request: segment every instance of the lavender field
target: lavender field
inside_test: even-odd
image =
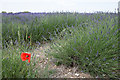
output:
[[[118,64],[118,35],[119,35],[118,31],[120,30],[118,27],[118,14],[116,13],[71,13],[67,12],[55,13],[39,13],[22,12],[18,13],[2,13],[2,56],[3,54],[2,61],[2,77],[5,78],[36,78],[40,77],[37,72],[39,70],[33,71],[33,69],[37,63],[31,59],[31,63],[23,62],[21,61],[20,56],[22,52],[30,52],[38,47],[46,43],[50,43],[51,47],[51,49],[47,50],[46,52],[50,58],[52,55],[56,60],[55,64],[59,66],[61,64],[72,67],[77,66],[78,66],[80,71],[84,73],[88,73],[94,77],[98,76],[101,78],[107,77],[112,78],[118,78],[118,69],[119,71]],[[44,76],[50,72],[46,71],[42,77],[48,78],[49,76],[50,75]],[[35,53],[31,53],[32,55]]]

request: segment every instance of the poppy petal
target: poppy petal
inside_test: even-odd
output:
[[[22,52],[21,57],[22,61],[24,61],[28,59],[29,64],[30,62],[31,54],[25,53]],[[27,58],[27,56],[28,56],[28,57]]]
[[[25,61],[26,60],[24,52],[23,54],[22,52],[21,57],[22,61]]]
[[[31,55],[32,54],[28,54],[29,58],[28,56],[28,61],[30,64]]]
[[[30,36],[27,37],[30,38]]]

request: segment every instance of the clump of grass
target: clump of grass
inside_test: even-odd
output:
[[[79,66],[79,69],[83,72],[87,72],[91,74],[91,75],[95,77],[97,76],[102,77],[100,78],[107,77],[118,78],[118,69],[119,71],[118,64],[118,38],[119,32],[118,34],[119,29],[117,27],[117,23],[115,22],[117,18],[112,17],[112,18],[104,16],[104,17],[101,18],[105,18],[105,21],[100,20],[96,23],[91,21],[91,23],[95,23],[92,25],[93,24],[88,24],[89,27],[81,26],[74,26],[76,27],[72,30],[73,32],[73,34],[71,36],[67,34],[67,38],[64,38],[64,36],[62,40],[55,41],[57,42],[55,43],[53,43],[52,49],[50,53],[49,51],[49,55],[54,57],[57,60],[56,63],[57,64],[59,65],[62,64],[69,66]],[[97,21],[98,17],[93,17],[96,18],[95,20]],[[108,15],[111,16],[113,15]]]
[[[49,75],[53,74],[53,72],[48,70],[46,69],[48,68],[43,69],[39,68],[35,68],[37,64],[38,62],[39,64],[39,59],[35,59],[35,54],[33,53],[30,52],[32,52],[31,49],[33,50],[36,48],[33,46],[30,47],[26,45],[29,45],[25,43],[21,44],[23,45],[19,44],[15,46],[16,45],[10,45],[9,43],[8,47],[3,49],[2,52],[2,57],[3,55],[2,60],[2,78],[48,78],[49,76]],[[29,64],[28,61],[22,61],[20,55],[21,57],[21,53],[24,52],[29,52],[31,53],[31,60]],[[42,75],[41,72],[40,75],[38,71],[42,71]]]
[[[80,14],[64,13],[66,14],[61,13],[57,14],[59,13],[38,14],[24,13],[13,14],[15,15],[12,14],[2,13],[3,14],[2,19],[2,26],[3,26],[2,30],[3,40],[2,38],[3,43],[5,42],[4,41],[8,44],[11,39],[13,40],[13,43],[16,39],[19,40],[27,40],[27,38],[30,34],[32,37],[32,42],[35,43],[37,41],[42,42],[46,37],[46,41],[50,39],[48,38],[51,36],[56,36],[57,33],[58,35],[60,31],[61,32],[64,28],[65,27],[70,26],[74,25],[72,26],[79,25],[81,23],[86,21],[86,14],[84,15]],[[89,17],[88,17],[89,19],[91,18]],[[3,46],[5,45],[3,44]]]
[[[20,55],[21,57],[21,54],[23,51],[28,52],[26,51],[30,51],[30,49],[27,49],[24,45],[24,48],[22,45],[16,46],[9,45],[9,47],[8,48],[4,48],[2,51],[2,57],[3,55],[2,60],[2,77],[5,78],[34,78],[34,77],[38,75],[36,74],[34,74],[33,69],[35,65],[33,65],[33,63],[35,64],[35,62],[32,62],[28,63],[27,61],[22,61]]]

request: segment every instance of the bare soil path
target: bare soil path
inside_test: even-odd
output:
[[[55,65],[53,60],[55,59],[49,59],[46,54],[45,51],[50,48],[50,44],[46,43],[45,44],[38,48],[33,51],[33,52],[35,55],[35,60],[38,59],[36,60],[40,60],[39,61],[36,66],[37,67],[38,67],[44,70],[47,65],[48,65],[48,70],[54,70],[57,72],[55,74],[51,75],[49,75],[51,79],[52,78],[92,78],[92,76],[88,75],[90,74],[80,72],[78,69],[78,67],[67,67],[63,65],[57,66]],[[43,73],[41,71],[38,73]]]

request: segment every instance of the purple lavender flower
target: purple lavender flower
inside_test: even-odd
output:
[[[43,36],[42,34],[43,39],[47,39]]]
[[[67,27],[69,28],[68,24]]]
[[[49,31],[48,33],[51,35],[51,33]]]
[[[90,60],[88,59],[90,58],[86,57],[87,60]]]
[[[29,64],[28,62],[27,66],[31,65]]]
[[[97,23],[100,23],[98,22],[100,21],[96,20]]]
[[[85,72],[83,70],[80,72]]]
[[[34,57],[34,52],[33,55]]]
[[[15,41],[15,44],[18,44],[17,38]]]
[[[99,41],[99,36],[98,39]]]
[[[112,72],[112,74],[115,74],[115,72]]]
[[[103,20],[103,18],[104,17],[100,16],[100,19]]]
[[[89,62],[92,63],[92,61]]]
[[[92,53],[92,49],[91,48],[90,53]]]
[[[108,64],[110,63],[105,63]]]
[[[58,45],[56,43],[52,43],[56,46]]]
[[[120,28],[118,29],[114,32],[114,36],[117,32],[118,30],[119,32]]]
[[[110,32],[107,32],[107,34],[110,34]]]
[[[120,28],[117,30],[120,31]]]
[[[74,40],[74,43],[76,43],[76,40]]]
[[[99,67],[101,67],[101,64],[99,64]]]
[[[112,24],[112,28],[114,25],[116,24]]]
[[[98,55],[98,50],[96,56],[97,58]]]
[[[108,29],[108,25],[106,23],[106,25]]]
[[[25,48],[25,43],[24,46]]]
[[[94,40],[96,40],[96,37],[94,37]]]
[[[49,37],[50,40],[53,40],[51,39],[53,38]]]
[[[62,26],[62,29],[64,29],[64,27]],[[63,25],[63,24],[62,24]]]
[[[48,29],[47,27],[47,31],[48,33]]]
[[[98,29],[99,31],[99,26]]]
[[[74,28],[74,26],[72,25],[73,30]]]
[[[115,60],[115,58],[111,58],[114,60]]]
[[[39,42],[35,42],[40,45],[42,44]]]
[[[104,34],[103,37],[105,36]]]
[[[74,51],[77,51],[75,50],[77,49],[73,48]]]
[[[102,30],[101,33],[102,35]]]
[[[1,44],[0,47],[1,50],[3,48]]]
[[[107,58],[104,58],[104,62],[106,59]]]
[[[88,41],[85,43],[85,46],[88,42]]]
[[[115,47],[114,43],[112,47],[114,48]]]
[[[91,34],[91,32],[88,33]]]
[[[90,29],[91,31],[91,28]]]

